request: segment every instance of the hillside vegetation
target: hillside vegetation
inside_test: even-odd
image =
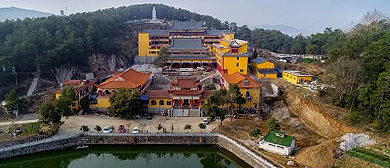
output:
[[[148,19],[152,17],[151,11],[155,5],[158,12],[158,17],[162,19],[171,20],[191,20],[204,21],[206,25],[211,28],[220,29],[228,28],[229,21],[224,23],[210,16],[202,15],[191,12],[187,10],[179,9],[160,4],[142,4],[124,7],[114,8],[85,13],[79,13],[64,17],[56,16],[51,16],[44,18],[39,18],[19,20],[8,20],[4,22],[0,22],[0,68],[1,66],[0,77],[8,80],[0,80],[0,87],[9,89],[14,83],[12,74],[13,68],[17,74],[27,74],[33,72],[41,72],[41,77],[46,78],[53,79],[53,69],[65,66],[79,67],[79,69],[92,69],[91,64],[89,61],[92,55],[94,60],[107,60],[112,54],[123,60],[123,64],[131,63],[133,56],[137,54],[137,32],[148,27],[146,25],[128,24],[127,21],[137,19]],[[7,92],[0,89],[0,95],[4,95]]]

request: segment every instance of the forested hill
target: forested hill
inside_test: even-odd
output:
[[[37,11],[24,9],[13,7],[9,7],[11,8],[0,8],[0,21],[4,21],[8,19],[11,20],[21,19],[28,18],[45,17],[53,15],[53,14]]]
[[[130,57],[136,53],[124,52],[129,49],[123,47],[123,40],[137,40],[132,34],[128,34],[130,29],[126,22],[135,18],[139,19],[150,18],[152,9],[155,6],[158,12],[158,17],[162,19],[171,20],[190,20],[205,21],[207,26],[220,29],[224,28],[222,22],[210,16],[202,15],[191,12],[187,10],[179,9],[160,4],[141,4],[124,7],[114,8],[87,13],[79,13],[64,17],[56,16],[50,16],[46,18],[26,19],[22,21],[8,21],[0,23],[0,64],[6,67],[15,67],[17,72],[36,72],[38,67],[42,72],[50,72],[53,68],[68,64],[76,66],[88,67],[88,57],[94,54],[101,54],[105,56],[113,55]],[[124,39],[125,36],[131,36],[131,39]]]

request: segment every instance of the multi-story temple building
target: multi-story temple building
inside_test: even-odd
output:
[[[158,57],[161,48],[166,48],[170,54],[168,60],[167,65],[170,65],[175,68],[188,68],[192,67],[195,68],[201,66],[217,66],[215,60],[210,51],[211,47],[215,44],[220,44],[225,37],[234,37],[233,33],[227,30],[211,30],[203,26],[203,22],[191,21],[174,21],[172,27],[166,30],[147,30],[140,32],[138,37],[139,47],[138,57]]]
[[[207,91],[202,89],[202,85],[199,81],[192,78],[180,78],[172,82],[169,90],[149,90],[147,94],[149,102],[148,103],[148,111],[152,113],[163,113],[167,112],[169,116],[201,116],[201,111],[202,99],[206,99],[213,91]]]
[[[233,39],[233,37],[229,36],[224,36],[226,37],[222,40],[220,44],[213,44],[212,49],[211,47],[212,54],[216,57],[217,63],[217,67],[218,71],[222,74],[233,74],[236,72],[238,72],[242,74],[247,74],[248,64],[248,53],[247,55],[248,47],[248,42],[243,40]]]

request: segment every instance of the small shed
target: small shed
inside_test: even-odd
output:
[[[287,156],[290,155],[295,148],[296,146],[295,141],[295,137],[287,135],[286,133],[278,131],[279,132],[269,131],[266,136],[262,139],[259,145],[259,147],[263,149],[271,152],[276,153]]]

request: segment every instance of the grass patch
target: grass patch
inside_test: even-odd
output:
[[[390,167],[390,157],[373,151],[365,148],[355,148],[348,151],[348,154],[352,156],[369,162],[380,165],[386,167]]]
[[[22,128],[22,135],[33,134],[39,133],[40,129],[40,123],[36,122],[36,123],[23,124],[21,128]]]

